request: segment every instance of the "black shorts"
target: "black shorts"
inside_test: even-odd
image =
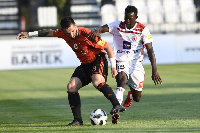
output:
[[[97,55],[95,60],[92,62],[88,64],[83,64],[83,63],[75,69],[74,74],[73,72],[72,77],[76,77],[80,79],[82,83],[82,86],[85,86],[92,82],[91,76],[94,74],[101,74],[105,79],[105,81],[107,81],[108,69],[108,64],[106,56],[107,55],[103,52]]]

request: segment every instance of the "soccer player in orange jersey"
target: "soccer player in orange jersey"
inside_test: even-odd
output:
[[[97,37],[92,41],[88,40],[88,36],[91,30],[82,27],[78,27],[74,21],[71,17],[65,17],[60,21],[61,29],[52,30],[50,29],[31,32],[22,32],[18,34],[17,39],[19,40],[23,38],[30,37],[56,37],[64,39],[69,46],[70,46],[77,56],[81,63],[81,65],[77,67],[72,75],[70,80],[67,86],[67,90],[69,103],[74,117],[74,120],[70,123],[65,126],[83,125],[81,113],[81,102],[78,90],[84,86],[85,86],[92,82],[93,86],[101,92],[102,92],[107,99],[112,103],[113,107],[110,112],[112,115],[122,111],[126,111],[124,107],[120,105],[111,87],[106,83],[108,72],[108,65],[106,55],[103,51],[104,50],[106,51],[110,60],[111,64],[111,72],[113,79],[117,75],[116,66],[116,61],[114,57],[114,53],[110,45],[106,42]]]

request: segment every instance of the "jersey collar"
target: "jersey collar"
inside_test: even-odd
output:
[[[131,31],[135,29],[137,25],[138,22],[135,23],[137,24],[133,25],[135,26],[130,29],[129,30],[126,26],[126,23],[125,26],[125,30],[127,31]]]

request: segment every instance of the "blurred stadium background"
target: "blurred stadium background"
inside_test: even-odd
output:
[[[74,54],[63,40],[55,38],[39,38],[25,39],[18,41],[15,39],[17,34],[24,31],[32,31],[49,28],[54,29],[59,28],[59,23],[63,16],[72,16],[75,20],[78,26],[85,27],[92,29],[98,26],[117,20],[123,20],[124,10],[127,5],[133,5],[137,7],[139,12],[138,15],[139,16],[138,21],[142,23],[148,27],[153,35],[154,40],[153,44],[158,64],[194,63],[200,63],[200,46],[199,42],[200,38],[200,0],[0,0],[0,70],[22,69],[43,68],[53,68],[77,66],[79,63]],[[108,34],[103,34],[102,38],[112,45],[112,37]],[[144,63],[149,64],[148,60]]]

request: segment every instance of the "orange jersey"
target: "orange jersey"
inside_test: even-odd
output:
[[[102,52],[103,52],[103,50],[106,46],[107,44],[108,43],[103,40],[99,40],[97,37],[96,40],[97,41],[93,42],[89,41],[86,37],[81,34],[84,33],[84,32],[88,34],[92,31],[90,30],[82,27],[78,27],[79,33],[78,37],[74,39],[70,38],[67,36],[65,34],[61,29],[54,30],[53,35],[54,36],[59,38],[63,38],[69,46],[70,46],[77,56],[77,57],[82,63],[87,64],[92,62],[96,59],[96,55]]]

